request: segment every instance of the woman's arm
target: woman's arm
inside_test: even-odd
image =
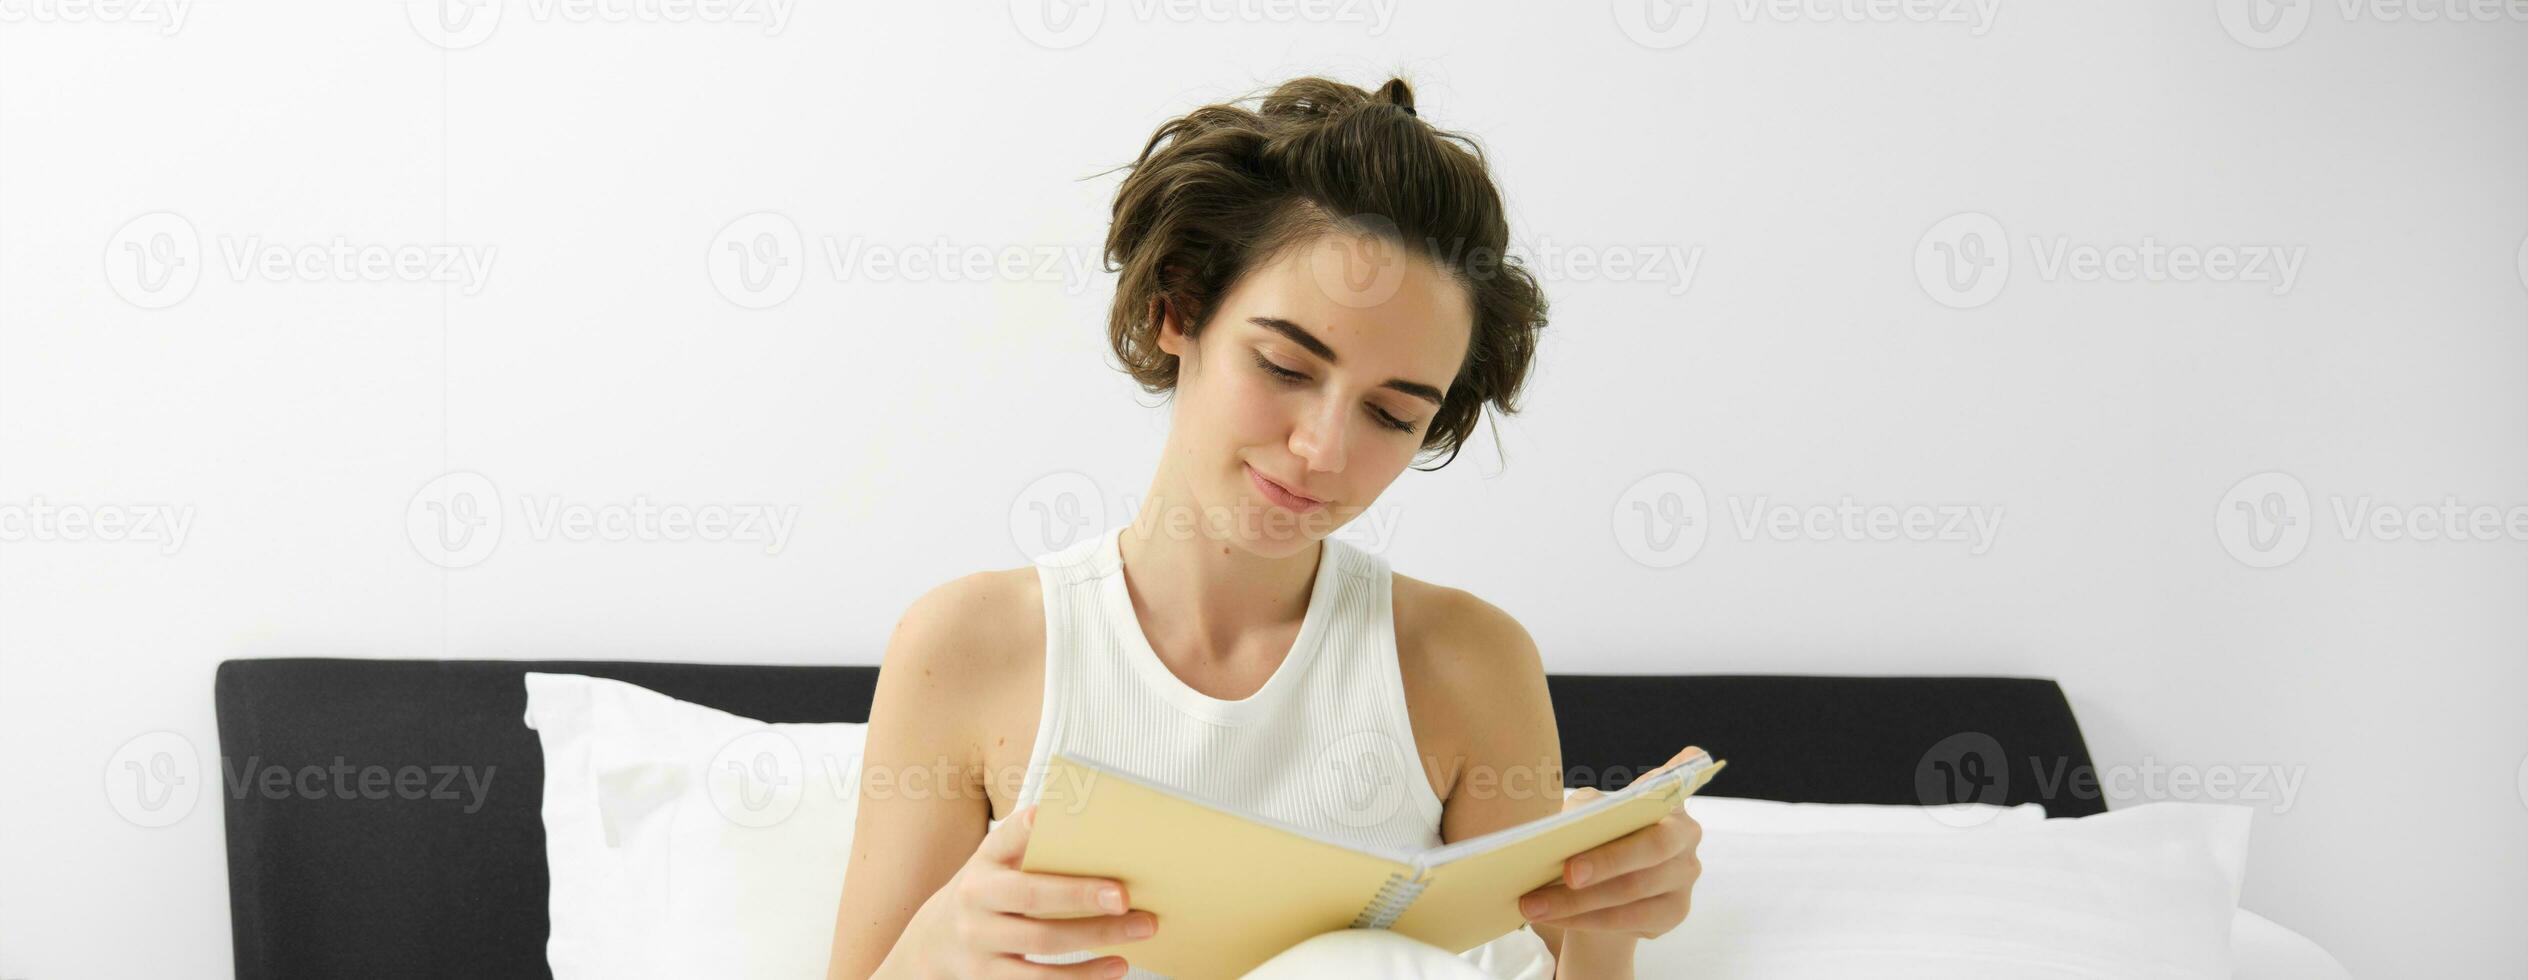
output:
[[[997,638],[981,634],[1008,617],[994,615],[995,605],[1017,605],[989,572],[944,584],[918,599],[899,620],[887,646],[872,700],[853,844],[834,933],[828,980],[858,980],[912,964],[888,963],[889,954],[916,912],[972,855],[985,833],[991,802],[983,792],[973,713],[959,708],[981,702],[973,686],[1000,675],[981,661],[992,656]],[[934,785],[942,768],[955,774],[946,786]],[[884,790],[873,790],[872,774],[883,773]],[[910,790],[904,776],[924,770]]]
[[[1431,760],[1450,783],[1443,800],[1442,838],[1452,842],[1552,815],[1564,809],[1558,730],[1538,649],[1525,629],[1509,614],[1468,593],[1398,578],[1399,654],[1405,657],[1410,706],[1417,719],[1428,717],[1438,738],[1422,739],[1417,721],[1417,742],[1454,756]],[[1623,936],[1581,935],[1567,938],[1561,927],[1531,925],[1556,957],[1560,977],[1630,978],[1635,940]]]
[[[1509,614],[1465,592],[1399,579],[1399,652],[1409,658],[1406,672],[1410,703],[1417,717],[1434,717],[1433,730],[1450,733],[1433,741],[1456,744],[1455,757],[1432,760],[1448,776],[1449,790],[1443,798],[1442,838],[1452,842],[1555,814],[1564,809],[1558,729],[1538,648],[1523,627]],[[1558,978],[1632,978],[1637,938],[1616,933],[1568,931],[1558,926],[1530,923],[1556,959]]]

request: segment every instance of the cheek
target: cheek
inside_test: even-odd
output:
[[[1206,415],[1226,437],[1240,443],[1276,443],[1287,437],[1302,406],[1289,390],[1255,370],[1239,370],[1233,365],[1212,373]]]
[[[1397,438],[1382,433],[1376,443],[1364,446],[1356,463],[1356,477],[1365,484],[1358,489],[1372,499],[1384,493],[1411,462],[1415,441]]]

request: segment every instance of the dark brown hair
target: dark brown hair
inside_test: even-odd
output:
[[[1445,466],[1462,447],[1487,404],[1511,414],[1534,355],[1537,330],[1546,324],[1547,302],[1533,277],[1506,254],[1509,236],[1505,213],[1480,147],[1469,137],[1436,128],[1419,117],[1407,82],[1391,78],[1375,94],[1337,81],[1308,76],[1277,85],[1251,110],[1237,102],[1204,106],[1163,124],[1146,144],[1117,193],[1104,254],[1108,269],[1121,273],[1108,324],[1111,344],[1123,367],[1150,393],[1170,393],[1177,383],[1178,359],[1158,347],[1162,309],[1175,312],[1189,338],[1198,336],[1223,296],[1244,274],[1293,245],[1335,229],[1377,234],[1436,263],[1469,289],[1474,320],[1466,356],[1424,435],[1421,453]]]

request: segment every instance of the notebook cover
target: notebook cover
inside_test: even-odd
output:
[[[1420,872],[1411,864],[1315,839],[1299,831],[1197,802],[1058,754],[1049,762],[1022,871],[1112,878],[1125,884],[1130,907],[1155,913],[1159,928],[1151,939],[1093,949],[1095,955],[1119,954],[1137,967],[1184,980],[1238,977],[1292,946],[1321,933],[1348,928],[1392,876],[1426,881],[1421,894],[1394,924],[1394,931],[1460,953],[1522,926],[1516,898],[1559,877],[1563,859],[1657,822],[1726,764],[1718,761],[1687,778],[1553,830]]]
[[[1057,755],[1049,765],[1022,871],[1115,878],[1124,884],[1130,906],[1156,914],[1158,933],[1150,939],[1095,949],[1096,955],[1120,954],[1134,966],[1186,980],[1238,977],[1299,942],[1322,933],[1347,928],[1392,874],[1411,877],[1412,866],[1311,839],[1298,833],[1199,804]]]
[[[1496,849],[1464,857],[1427,870],[1423,892],[1391,927],[1395,931],[1453,952],[1464,952],[1527,924],[1516,901],[1528,892],[1560,879],[1565,859],[1648,826],[1681,807],[1684,799],[1709,781],[1727,762],[1716,762],[1671,785],[1616,804],[1593,816]]]

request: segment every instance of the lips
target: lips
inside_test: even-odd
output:
[[[1245,468],[1251,480],[1265,497],[1276,505],[1295,512],[1309,512],[1324,506],[1324,502],[1295,492],[1283,485],[1266,477],[1249,463]]]

